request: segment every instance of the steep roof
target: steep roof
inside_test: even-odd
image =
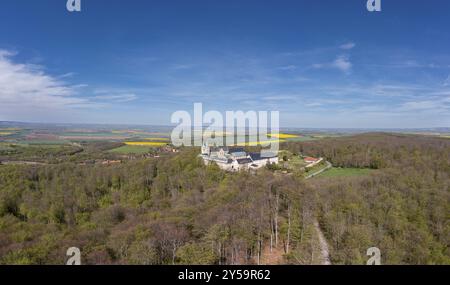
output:
[[[309,157],[305,157],[304,160],[307,161],[315,162],[319,160],[318,158]]]
[[[238,153],[245,152],[245,149],[244,148],[236,147],[231,147],[233,148],[229,148],[229,152],[232,153]]]
[[[246,157],[247,155],[247,153],[245,152],[234,152],[229,154],[235,157]]]
[[[210,148],[211,152],[218,152],[222,149],[223,149],[225,153],[229,152],[229,148],[227,147],[217,147],[215,146]]]
[[[248,164],[254,162],[250,159],[248,158],[244,158],[242,159],[237,159],[238,164]]]
[[[270,153],[266,152],[262,154],[260,153],[250,153],[250,156],[253,161],[269,159],[272,158],[277,157],[277,155],[273,153]]]

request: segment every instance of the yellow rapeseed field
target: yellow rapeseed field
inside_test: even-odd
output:
[[[271,137],[281,139],[298,138],[300,136],[296,135],[288,134],[283,134],[279,133],[281,134],[272,134],[267,136]]]
[[[13,134],[12,132],[1,132],[0,130],[0,136],[7,136]]]

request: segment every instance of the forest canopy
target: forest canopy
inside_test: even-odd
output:
[[[366,264],[366,249],[374,246],[381,249],[383,264],[450,264],[450,140],[438,138],[388,134],[365,134],[307,142],[291,142],[281,147],[295,154],[305,154],[323,157],[337,167],[369,168],[374,170],[365,175],[344,177],[318,177],[306,180],[300,175],[287,175],[267,169],[256,172],[227,173],[212,165],[206,167],[198,156],[199,150],[191,147],[167,156],[131,160],[115,165],[80,165],[69,160],[47,165],[0,165],[0,264],[65,264],[67,248],[76,246],[82,250],[82,264],[322,264],[315,221],[323,232],[329,247],[331,264]]]

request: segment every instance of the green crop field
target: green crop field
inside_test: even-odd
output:
[[[70,142],[66,140],[24,140],[26,141],[21,141],[20,144],[27,145],[33,145],[46,146],[50,146],[55,145],[53,146],[64,145],[69,144]]]
[[[374,171],[375,170],[370,169],[352,168],[333,168],[331,169],[326,171],[319,175],[321,177],[343,177],[360,176],[367,175]]]
[[[124,134],[115,134],[111,132],[66,132],[58,134],[61,136],[70,137],[80,137],[84,136],[89,137],[100,137],[119,136],[127,136]]]
[[[0,151],[11,150],[13,149],[10,144],[4,143],[0,143]]]
[[[294,171],[294,169],[298,170],[306,166],[307,165],[301,157],[297,156],[293,156],[289,161],[288,164],[288,168],[293,169]],[[282,157],[281,158],[282,160]]]

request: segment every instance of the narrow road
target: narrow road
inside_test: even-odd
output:
[[[316,217],[314,217],[313,223],[319,240],[320,252],[321,253],[322,265],[331,265],[329,250],[329,248],[326,240]],[[331,168],[332,168],[332,164],[330,162],[326,161],[327,166],[324,168],[306,177],[305,179],[309,179],[314,177],[318,175]]]
[[[322,265],[331,265],[330,257],[329,254],[329,250],[327,242],[325,238],[318,222],[316,218],[314,220],[314,226],[317,233],[319,239],[320,251],[322,259]]]
[[[48,165],[45,163],[30,161],[0,161],[0,165]]]
[[[326,161],[327,166],[324,168],[320,170],[305,177],[305,179],[309,179],[314,177],[318,175],[331,168],[332,168],[332,164],[330,162]]]

